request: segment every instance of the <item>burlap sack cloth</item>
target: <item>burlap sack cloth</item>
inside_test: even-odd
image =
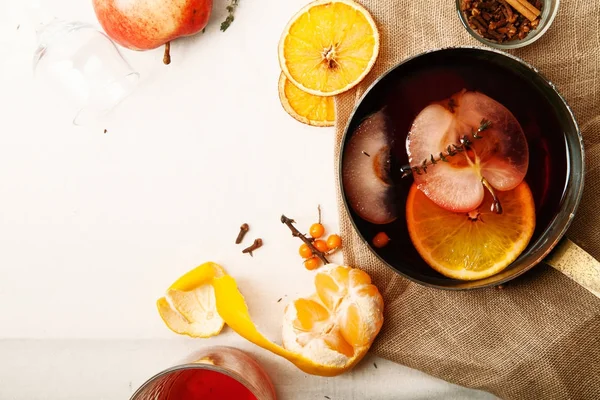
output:
[[[345,240],[345,262],[365,269],[371,274],[386,300],[385,325],[372,349],[375,354],[463,386],[484,390],[506,399],[600,399],[600,299],[561,273],[542,264],[500,290],[495,288],[464,292],[454,292],[427,288],[411,282],[392,272],[373,256],[354,231],[338,195],[341,231]],[[512,53],[533,64],[558,87],[574,110],[585,139],[587,166],[585,195],[568,237],[596,258],[600,255],[600,0],[561,0],[560,11],[552,27],[537,43]],[[358,88],[336,98],[337,118],[336,134],[339,144],[350,114],[356,102],[376,77],[404,59],[429,49],[460,45],[479,45],[460,24],[453,0],[435,1],[391,0],[359,0],[372,14],[381,32],[381,51],[374,69]],[[565,257],[562,262],[568,264],[574,257]]]

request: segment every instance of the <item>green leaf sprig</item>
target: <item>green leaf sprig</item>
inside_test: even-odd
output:
[[[239,0],[231,0],[230,4],[226,7],[228,14],[225,20],[221,23],[220,29],[223,33],[224,32],[229,28],[231,24],[234,20],[234,13],[239,3]]]

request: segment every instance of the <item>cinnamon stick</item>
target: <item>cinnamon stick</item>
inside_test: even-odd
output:
[[[532,12],[518,0],[505,0],[508,4],[518,12],[531,21],[534,21],[538,17]],[[526,0],[522,1],[526,2]]]
[[[541,11],[528,1],[526,0],[518,0],[519,2],[537,17],[541,14]]]

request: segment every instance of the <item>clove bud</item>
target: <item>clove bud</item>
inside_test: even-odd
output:
[[[240,231],[237,237],[235,242],[236,244],[240,244],[242,241],[245,235],[249,230],[249,225],[246,223],[245,223],[240,226]]]
[[[243,254],[250,254],[252,257],[253,255],[253,251],[254,251],[259,248],[263,245],[263,243],[262,239],[258,238],[257,238],[252,245],[248,247],[243,250],[242,251]]]

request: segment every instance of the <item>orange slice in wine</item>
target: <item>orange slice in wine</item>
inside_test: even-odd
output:
[[[438,206],[413,184],[408,196],[406,209],[407,225],[412,242],[423,259],[435,270],[448,277],[463,280],[474,280],[486,278],[503,270],[515,260],[524,250],[532,237],[535,226],[535,212],[533,196],[527,184],[523,182],[511,191],[496,192],[503,209],[502,215],[491,211],[492,197],[489,193],[485,193],[482,204],[475,210],[468,212],[453,212]]]

